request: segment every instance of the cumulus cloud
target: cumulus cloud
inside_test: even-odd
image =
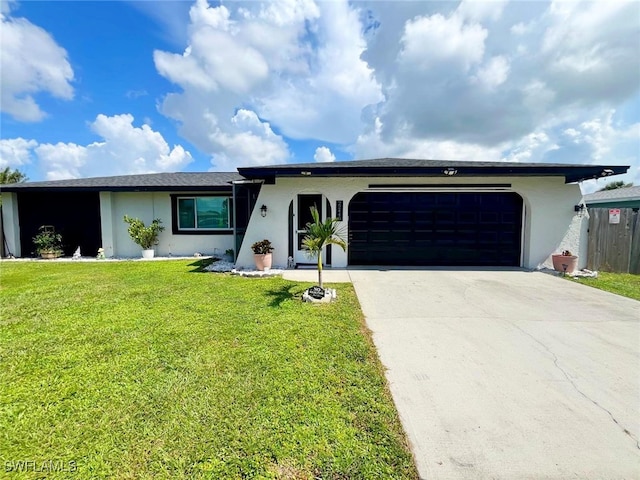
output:
[[[223,171],[234,171],[239,164],[245,166],[284,163],[290,156],[287,144],[282,137],[275,134],[268,123],[260,120],[254,111],[240,109],[231,120],[233,128],[225,131],[216,127],[210,134],[211,140],[217,144],[221,152],[213,155],[212,162],[212,170]]]
[[[438,159],[468,161],[498,161],[502,159],[503,145],[490,147],[478,143],[424,138],[414,136],[410,129],[399,130],[391,140],[382,137],[383,125],[381,119],[376,117],[373,128],[358,137],[357,141],[349,150],[358,158],[392,157],[426,159]]]
[[[507,3],[507,0],[494,0],[490,1],[482,0],[462,0],[457,9],[457,13],[462,17],[472,20],[479,21],[487,20],[492,21],[497,21],[502,15],[502,13]]]
[[[487,30],[477,23],[465,23],[461,17],[454,15],[447,17],[440,14],[425,17],[418,17],[406,23],[402,40],[403,47],[400,53],[400,61],[413,69],[422,70],[428,70],[446,64],[451,64],[463,72],[468,71],[471,66],[478,63],[482,59],[484,52],[484,43],[487,36]]]
[[[373,17],[379,24],[369,42],[365,57],[382,82],[385,100],[369,111],[368,124],[349,150],[357,159],[383,156],[528,162],[631,164],[630,173],[619,178],[640,184],[640,134],[635,106],[640,98],[640,5],[636,2],[560,2],[538,2],[494,5],[494,13],[470,12],[468,4],[449,9],[431,5],[422,12],[406,11],[380,3],[373,4]],[[583,189],[595,189],[595,182],[585,182]]]
[[[7,167],[17,168],[31,163],[31,151],[38,143],[34,140],[27,140],[19,137],[12,139],[0,139],[0,169],[3,169]]]
[[[36,159],[39,168],[48,180],[54,180],[83,177],[162,172],[179,170],[192,161],[191,154],[178,144],[171,149],[160,133],[152,130],[147,124],[137,128],[133,126],[134,117],[128,114],[116,115],[110,117],[100,114],[90,126],[91,130],[102,138],[102,141],[92,143],[86,146],[63,142],[38,144],[35,140],[25,140],[21,138],[0,141],[0,150],[3,160],[7,157],[9,166],[21,165],[28,162],[32,157]]]
[[[223,165],[264,164],[287,161],[289,154],[283,136],[298,139],[312,138],[345,144],[353,141],[364,125],[361,117],[363,108],[383,100],[381,90],[373,75],[373,70],[360,58],[366,46],[358,11],[344,2],[315,2],[307,0],[210,6],[205,0],[199,0],[191,7],[188,44],[181,54],[162,51],[153,52],[156,69],[163,76],[180,87],[182,92],[169,94],[164,98],[160,107],[162,113],[181,122],[180,133],[203,151],[209,153],[216,169]],[[251,112],[251,129],[242,132],[240,119]]]
[[[358,158],[390,156],[496,161],[631,164],[635,173],[640,165],[637,105],[640,98],[640,5],[637,1],[513,2],[502,1],[420,2],[362,2],[297,0],[216,3],[198,0],[191,5],[179,4],[181,13],[190,7],[188,23],[181,26],[171,19],[172,49],[154,51],[153,58],[157,72],[174,86],[158,103],[159,112],[177,122],[180,134],[211,159],[211,170],[233,170],[236,166],[284,163],[295,157],[294,144],[312,139],[316,145],[334,145]],[[94,144],[56,143],[34,146],[29,140],[14,139],[4,145],[3,162],[15,165],[38,161],[52,177],[178,169],[192,158],[181,146],[170,148],[148,120],[142,127],[134,127],[131,116],[98,117],[90,127],[102,139]],[[39,91],[70,99],[73,74],[64,53],[47,34],[27,22],[3,17],[3,42],[6,26],[26,32],[39,31],[40,43],[50,43],[47,56],[23,57],[18,69],[6,67],[17,80],[2,92],[3,111],[13,100],[25,103],[12,111],[26,119],[38,119],[44,114],[37,105]],[[57,59],[58,76],[42,82],[48,59]],[[313,161],[324,161],[336,158],[326,146],[316,149]],[[141,84],[127,93],[131,100],[144,93]]]
[[[507,79],[510,67],[507,59],[502,56],[497,56],[490,59],[485,66],[479,69],[475,78],[478,80],[478,83],[489,89],[493,89],[504,83]]]
[[[315,152],[314,157],[315,162],[325,163],[326,162],[335,162],[336,158],[329,148],[325,146],[322,146],[317,148]]]
[[[553,1],[548,10],[549,24],[544,34],[541,45],[541,54],[545,61],[546,76],[558,93],[558,98],[567,102],[577,102],[594,105],[600,102],[622,99],[638,91],[640,83],[640,45],[637,40],[640,34],[640,4],[636,1],[591,2],[571,2]]]
[[[57,44],[49,33],[23,18],[14,18],[9,15],[9,8],[4,5],[0,17],[1,23],[0,36],[2,47],[0,54],[0,70],[2,88],[0,90],[0,109],[18,121],[31,122],[42,120],[46,114],[41,109],[33,96],[39,93],[46,92],[57,98],[68,100],[73,97],[73,88],[71,84],[75,75],[67,58],[67,52]]]

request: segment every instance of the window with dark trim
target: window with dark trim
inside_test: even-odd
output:
[[[172,195],[173,233],[228,233],[233,228],[232,201],[231,197],[227,196],[213,195]]]

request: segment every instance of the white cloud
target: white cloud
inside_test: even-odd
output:
[[[583,122],[578,127],[566,129],[564,133],[571,137],[576,144],[586,145],[590,150],[589,158],[592,163],[611,164],[621,164],[630,163],[640,166],[640,122],[625,126],[616,126],[614,118],[615,110],[602,111],[599,116]]]
[[[189,43],[182,54],[158,51],[153,54],[158,73],[182,88],[183,92],[169,94],[163,99],[160,109],[162,113],[180,122],[180,133],[203,151],[211,155],[216,168],[247,164],[264,164],[289,160],[289,152],[283,137],[302,139],[312,138],[345,144],[354,140],[363,127],[362,109],[383,99],[379,85],[373,77],[373,70],[360,58],[366,47],[358,11],[344,2],[283,1],[274,3],[229,4],[212,7],[204,0],[198,0],[190,12]],[[253,130],[242,131],[243,124],[237,114],[242,111],[253,112],[255,122],[261,123],[260,134]]]
[[[487,30],[477,23],[465,23],[460,16],[453,15],[448,18],[440,14],[431,16],[419,17],[406,22],[402,39],[403,48],[400,54],[400,62],[412,69],[426,70],[437,67],[442,62],[455,64],[464,72],[468,71],[471,66],[480,62],[484,53],[484,43],[487,36]]]
[[[338,145],[358,158],[389,156],[534,162],[631,164],[635,173],[640,165],[637,104],[640,99],[640,5],[637,1],[591,2],[510,2],[500,1],[348,3],[344,1],[281,0],[276,2],[231,2],[211,5],[204,0],[193,2],[186,21],[187,4],[161,10],[178,12],[183,25],[174,20],[165,22],[176,34],[171,51],[154,51],[156,72],[174,84],[172,91],[159,100],[158,110],[178,123],[180,134],[210,158],[214,170],[233,170],[236,166],[284,163],[296,156],[293,145],[312,139],[315,145]],[[53,142],[35,152],[33,144],[6,153],[13,163],[39,160],[52,177],[177,169],[192,158],[181,146],[171,148],[149,124],[134,128],[131,116],[97,118],[90,128],[102,138],[92,145]],[[19,115],[36,118],[43,115],[37,104],[39,91],[62,97],[71,91],[71,76],[32,87],[29,78],[13,89],[14,99],[25,101]],[[333,152],[320,146],[313,159],[333,159]],[[128,95],[133,99],[151,86],[132,85]],[[59,48],[57,66],[69,65],[65,51]],[[160,8],[153,16],[161,22]]]
[[[357,158],[397,157],[404,158],[457,160],[464,161],[501,161],[502,146],[488,147],[477,143],[448,140],[418,138],[412,135],[409,129],[398,131],[391,141],[382,137],[383,125],[380,119],[376,118],[373,129],[360,135],[351,150]]]
[[[573,2],[555,1],[550,5],[547,16],[549,22],[541,42],[541,53],[545,61],[546,74],[556,90],[568,101],[596,104],[605,99],[621,99],[637,90],[640,83],[640,44],[637,40],[640,32],[640,4],[636,1],[620,1],[598,2],[589,1]]]
[[[513,143],[507,147],[507,152],[504,158],[505,161],[514,162],[522,162],[526,163],[542,161],[543,156],[549,152],[558,149],[558,145],[554,143],[544,131],[538,131],[527,135],[518,141]]]
[[[322,162],[320,163],[329,162],[335,162],[336,158],[329,148],[325,146],[322,146],[317,148],[315,152],[314,157],[315,162]]]
[[[82,175],[82,170],[86,170],[89,154],[87,147],[80,146],[72,143],[64,143],[60,142],[56,144],[42,144],[35,148],[35,153],[38,158],[40,167],[44,170],[47,180],[57,180],[73,178],[77,178],[85,176],[97,176],[90,173],[86,175]],[[95,148],[101,144],[91,144]]]
[[[498,56],[491,58],[487,64],[479,69],[476,77],[479,83],[489,89],[492,89],[498,87],[506,81],[509,73],[510,67],[508,60],[502,56]]]
[[[0,56],[1,87],[0,102],[1,110],[19,121],[31,122],[42,120],[46,114],[41,110],[34,97],[37,93],[46,92],[57,98],[68,100],[73,97],[73,89],[70,82],[75,78],[67,57],[67,52],[57,44],[51,35],[41,28],[22,18],[13,18],[5,15],[6,9],[3,4],[3,12],[0,16],[1,22],[0,37],[2,46]]]
[[[7,167],[15,168],[23,166],[31,163],[31,151],[38,143],[34,140],[27,140],[20,137],[12,139],[0,139],[0,169],[3,169]]]
[[[210,135],[211,140],[219,146],[220,153],[214,154],[212,160],[213,170],[224,171],[233,171],[239,166],[261,165],[283,163],[289,158],[290,154],[286,143],[281,136],[276,135],[272,130],[269,123],[260,121],[255,112],[241,108],[231,120],[235,131],[223,131],[219,128],[215,128]]]
[[[517,36],[520,36],[525,35],[531,32],[534,26],[533,23],[529,23],[519,22],[518,23],[513,25],[510,29],[511,33]]]
[[[478,21],[488,20],[495,21],[499,20],[507,3],[507,0],[462,0],[457,9],[457,13],[462,17],[468,19]]]
[[[91,129],[103,139],[85,146],[73,143],[39,144],[33,140],[27,141],[21,138],[0,141],[0,151],[4,160],[6,151],[11,153],[14,165],[25,164],[33,155],[37,160],[38,168],[43,171],[47,179],[52,180],[71,178],[171,171],[178,171],[192,161],[191,154],[178,144],[171,149],[159,132],[153,131],[147,124],[140,127],[133,127],[133,116],[126,114],[108,117],[101,114],[89,125]]]

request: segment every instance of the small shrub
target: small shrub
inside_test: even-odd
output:
[[[254,254],[266,254],[271,253],[274,249],[271,243],[268,239],[264,239],[264,240],[257,242],[253,243],[251,247],[253,251]]]
[[[33,243],[36,249],[38,255],[51,253],[57,256],[61,256],[63,252],[62,247],[62,238],[61,234],[57,233],[53,227],[44,225],[39,227],[39,232],[33,239]]]
[[[158,243],[158,239],[159,233],[163,231],[166,227],[161,226],[162,221],[159,219],[154,219],[149,226],[145,226],[144,222],[137,218],[133,218],[126,215],[124,217],[124,221],[129,224],[128,232],[132,240],[144,250],[150,249]]]

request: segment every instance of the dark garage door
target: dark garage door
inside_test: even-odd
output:
[[[349,265],[411,265],[434,266],[520,266],[522,211],[522,198],[513,192],[461,193],[417,192],[364,192],[356,195],[349,204]]]

